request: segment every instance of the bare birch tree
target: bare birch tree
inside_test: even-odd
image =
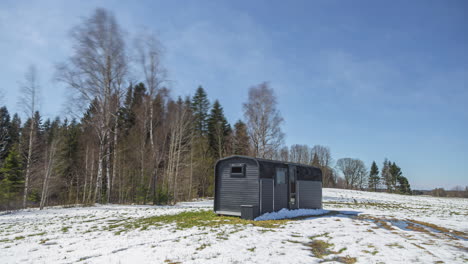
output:
[[[247,124],[249,135],[252,142],[254,156],[262,158],[273,158],[283,143],[284,134],[281,130],[281,126],[283,120],[277,107],[277,101],[273,89],[269,88],[268,83],[262,83],[262,84],[249,88],[248,102],[243,104],[244,114]]]
[[[149,116],[148,131],[151,150],[151,167],[152,165],[150,184],[153,183],[153,186],[148,186],[148,190],[153,189],[153,196],[155,196],[157,177],[157,169],[160,158],[158,155],[158,148],[155,144],[155,128],[157,121],[154,114],[154,104],[155,98],[162,86],[167,80],[167,71],[162,65],[161,61],[162,53],[162,45],[154,34],[146,32],[147,33],[141,33],[135,40],[135,44],[137,52],[137,60],[142,69],[148,93],[148,95],[145,99],[145,109],[149,110]]]
[[[28,153],[26,159],[26,165],[25,180],[23,198],[23,208],[25,208],[27,204],[27,199],[29,191],[29,187],[31,172],[32,159],[33,149],[33,145],[35,133],[34,133],[36,125],[34,115],[37,110],[38,106],[38,102],[40,87],[38,83],[36,66],[30,65],[26,73],[24,82],[21,86],[21,96],[19,102],[20,105],[23,109],[27,117],[31,120],[30,125],[28,148]]]
[[[56,137],[55,139],[53,139],[50,145],[46,147],[45,157],[44,168],[44,178],[40,202],[40,210],[42,210],[46,204],[48,195],[49,185],[50,179],[52,175],[56,161],[56,157],[57,145],[59,141]]]
[[[122,30],[111,13],[103,9],[96,9],[92,15],[72,30],[71,37],[73,41],[73,54],[66,63],[60,64],[57,71],[58,80],[67,84],[75,93],[75,102],[79,103],[84,107],[91,105],[96,110],[96,118],[91,125],[95,128],[99,143],[98,160],[98,169],[95,188],[96,203],[102,201],[102,192],[106,190],[108,203],[111,189],[103,190],[103,173],[105,162],[106,166],[107,189],[111,186],[110,166],[109,162],[112,125],[119,103],[114,102],[113,97],[120,101],[121,91],[127,72],[127,60]]]

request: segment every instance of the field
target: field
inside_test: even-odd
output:
[[[101,205],[90,207],[50,208],[40,211],[36,209],[22,210],[0,215],[0,263],[218,263],[317,263],[324,262],[347,263],[468,263],[468,199],[423,197],[333,189],[323,189],[324,210],[317,216],[305,216],[282,220],[248,221],[237,218],[216,216],[211,211],[213,201],[200,201],[180,204],[173,206]]]

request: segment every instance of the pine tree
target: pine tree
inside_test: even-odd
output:
[[[76,188],[79,183],[77,176],[79,172],[78,164],[76,162],[78,159],[79,148],[78,141],[80,126],[74,118],[70,123],[66,118],[61,125],[58,120],[54,121],[49,135],[48,140],[52,141],[53,137],[60,137],[60,139],[57,150],[57,161],[55,171],[62,181],[62,191],[60,194],[63,201],[72,202],[76,199]]]
[[[4,162],[3,166],[0,170],[0,204],[7,204],[7,208],[16,197],[19,201],[22,188],[23,188],[24,180],[22,173],[22,169],[21,158],[17,150],[17,146],[13,146]]]
[[[398,188],[400,193],[403,194],[411,194],[411,190],[410,185],[406,177],[402,176],[399,176],[398,179],[398,184],[399,184]]]
[[[398,180],[402,175],[401,168],[398,166],[397,166],[395,162],[389,164],[389,172],[391,176],[390,179],[390,184],[392,185],[392,189],[395,191],[397,190]]]
[[[251,149],[250,144],[250,140],[248,135],[247,128],[246,124],[240,120],[238,120],[234,125],[233,139],[232,145],[233,143],[232,150],[233,154],[238,155],[250,155]]]
[[[10,128],[11,125],[9,112],[8,111],[6,107],[1,107],[0,110],[0,165],[9,153],[9,149],[11,145]]]
[[[20,142],[20,135],[22,131],[21,126],[21,120],[18,114],[15,113],[11,121],[9,129],[9,134],[11,145],[18,145]]]
[[[209,99],[208,101],[207,95],[203,88],[199,86],[192,100],[192,113],[193,111],[195,129],[198,135],[196,136],[206,135],[207,131],[207,123],[208,113],[210,106]]]
[[[379,170],[374,160],[373,163],[372,163],[369,175],[369,189],[373,189],[375,192],[377,189],[378,185],[380,181],[379,174]]]
[[[231,131],[231,129],[224,115],[223,110],[218,100],[216,100],[213,105],[213,107],[207,121],[207,132],[209,145],[212,152],[213,157],[217,159],[223,158],[225,153],[226,144],[227,138]]]

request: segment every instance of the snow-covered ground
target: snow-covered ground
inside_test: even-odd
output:
[[[208,224],[185,228],[170,222],[146,226],[131,226],[133,222],[156,216],[171,215],[189,211],[212,210],[212,201],[185,202],[172,207],[154,206],[107,205],[103,206],[64,208],[54,207],[40,211],[36,209],[22,210],[7,214],[0,214],[0,263],[219,263],[318,263],[324,261],[370,263],[468,263],[468,199],[422,197],[333,189],[324,189],[324,210],[311,212],[309,217],[302,212],[282,212],[299,217],[289,221],[278,221],[279,226],[259,226],[243,221],[236,224],[222,224],[224,220],[215,218],[209,221],[218,221],[216,225]]]

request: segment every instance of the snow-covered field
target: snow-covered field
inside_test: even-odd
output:
[[[468,199],[422,197],[332,189],[324,189],[324,210],[315,212],[318,216],[305,216],[298,212],[289,213],[299,218],[271,222],[250,222],[237,219],[211,217],[192,225],[176,217],[164,217],[184,212],[209,215],[199,211],[212,209],[212,201],[181,203],[173,207],[152,206],[109,205],[89,207],[33,209],[16,211],[12,213],[0,215],[0,263],[221,263],[316,263],[327,261],[338,263],[468,263]]]

